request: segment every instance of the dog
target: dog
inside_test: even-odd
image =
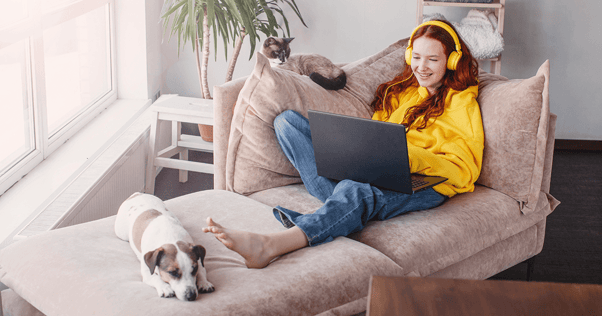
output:
[[[214,286],[208,281],[204,261],[206,251],[203,246],[194,244],[191,236],[182,226],[179,220],[170,212],[166,209],[164,203],[156,196],[140,193],[134,193],[121,204],[116,217],[115,228],[116,235],[121,239],[129,242],[132,249],[141,263],[141,271],[143,282],[155,288],[160,297],[171,297],[175,295],[178,299],[186,301],[193,301],[197,299],[199,293],[209,293],[215,290]]]

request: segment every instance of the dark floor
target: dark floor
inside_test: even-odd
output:
[[[579,152],[557,151],[554,156],[551,189],[551,194],[562,202],[549,217],[547,222],[545,242],[542,252],[533,259],[532,281],[602,284],[602,152]],[[178,170],[162,169],[156,180],[155,195],[164,200],[194,192],[213,188],[213,175],[190,172],[188,182],[183,184],[178,182]],[[527,272],[527,263],[521,263],[491,278],[491,279],[525,280]],[[190,152],[190,160],[209,162],[213,159],[212,154]]]
[[[581,152],[555,151],[554,158],[550,193],[562,202],[554,212],[548,216],[543,251],[534,258],[534,268],[532,280],[554,282],[602,284],[602,152]],[[523,263],[509,269],[495,276],[494,278],[507,279],[521,279],[526,273],[527,265]]]

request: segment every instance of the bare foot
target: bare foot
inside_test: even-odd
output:
[[[270,244],[271,240],[270,236],[243,231],[239,231],[226,228],[213,221],[209,216],[207,222],[208,227],[203,227],[203,232],[207,233],[210,232],[229,249],[235,251],[243,257],[248,268],[262,268],[268,265],[271,261],[279,255],[271,252]]]

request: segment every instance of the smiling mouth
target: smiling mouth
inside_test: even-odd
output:
[[[425,79],[433,75],[431,74],[433,73],[420,74],[422,73],[417,73],[417,75],[421,78]]]

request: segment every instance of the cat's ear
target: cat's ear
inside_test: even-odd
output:
[[[282,40],[284,40],[286,44],[288,44],[293,40],[296,38],[285,38]]]
[[[271,37],[267,38],[264,42],[264,46],[267,47],[274,44],[277,44],[277,42],[275,38]]]

